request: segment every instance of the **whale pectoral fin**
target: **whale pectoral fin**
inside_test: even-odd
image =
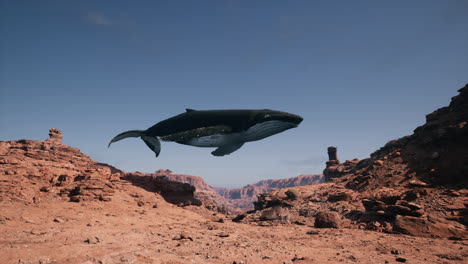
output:
[[[221,156],[228,155],[234,152],[242,147],[244,143],[238,143],[240,144],[235,144],[218,147],[215,151],[211,152],[212,155],[217,156]]]
[[[159,139],[157,137],[145,136],[141,136],[142,139],[151,150],[155,153],[156,157],[158,157],[161,150],[161,147]]]

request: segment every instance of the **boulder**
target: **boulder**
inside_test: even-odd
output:
[[[401,233],[414,236],[429,237],[441,237],[446,238],[453,237],[468,238],[468,233],[463,225],[456,222],[450,221],[444,219],[431,217],[432,218],[423,218],[408,216],[404,216],[398,215],[395,220],[393,230],[394,232]]]
[[[340,216],[338,213],[334,212],[318,212],[315,217],[315,220],[314,227],[319,228],[340,228],[341,226],[341,221]]]

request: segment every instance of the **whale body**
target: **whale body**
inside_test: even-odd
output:
[[[124,132],[116,136],[110,141],[109,146],[115,142],[128,137],[140,137],[146,144],[158,157],[161,150],[160,140],[165,141],[170,141],[182,144],[198,147],[215,147],[217,149],[210,153],[215,156],[222,156],[227,155],[239,149],[247,142],[256,141],[298,126],[302,122],[303,118],[297,115],[284,112],[266,109],[258,110],[200,110],[186,109],[186,112],[160,122],[145,130],[132,130]]]

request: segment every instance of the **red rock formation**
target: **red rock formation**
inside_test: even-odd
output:
[[[140,187],[152,190],[159,193],[168,201],[178,204],[187,205],[192,204],[199,205],[200,201],[193,197],[193,187],[188,184],[182,184],[176,181],[164,180],[149,181],[141,175],[128,174],[109,165],[96,162],[76,148],[71,147],[62,143],[62,133],[56,129],[50,129],[50,138],[44,141],[30,140],[0,141],[0,202],[10,203],[19,202],[27,204],[38,203],[44,201],[65,200],[73,202],[90,201],[110,201],[115,191],[123,189],[129,184],[136,184]],[[154,196],[145,200],[154,200]]]
[[[207,184],[204,179],[198,176],[179,174],[175,174],[170,170],[160,169],[153,173],[144,173],[140,175],[155,177],[163,177],[169,180],[190,184],[195,187],[194,194],[196,198],[202,201],[204,205],[211,209],[220,209],[226,212],[244,210],[250,210],[254,208],[253,202],[256,201],[258,195],[276,190],[282,188],[315,184],[319,183],[323,181],[323,175],[301,175],[296,177],[283,179],[275,179],[263,180],[253,184],[241,188],[231,189],[219,188],[213,187]]]
[[[468,189],[468,150],[468,85],[459,90],[460,94],[453,98],[449,106],[440,109],[428,115],[426,124],[417,128],[412,135],[388,142],[385,146],[373,153],[369,159],[348,161],[341,163],[332,160],[328,162],[324,174],[328,182],[322,184],[284,189],[260,195],[255,205],[256,211],[242,217],[240,221],[247,222],[265,221],[263,212],[279,206],[284,209],[270,222],[311,224],[313,218],[319,216],[319,212],[336,212],[340,215],[342,227],[366,229],[378,231],[401,233],[417,236],[436,237],[453,237],[457,239],[468,238]],[[297,199],[292,200],[287,192],[295,191]]]
[[[146,182],[153,181],[149,179],[167,180],[165,181],[176,182],[186,184],[193,187],[192,195],[195,199],[203,204],[207,208],[213,211],[217,211],[225,213],[238,212],[240,211],[237,208],[232,206],[227,200],[218,194],[216,190],[205,182],[204,179],[198,176],[179,174],[174,173],[168,169],[160,169],[152,173],[127,173],[128,176],[135,175],[137,174],[138,176],[147,178]],[[193,201],[187,200],[186,204],[197,204],[197,202]],[[170,200],[174,200],[172,197]]]

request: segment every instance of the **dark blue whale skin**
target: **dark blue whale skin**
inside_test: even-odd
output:
[[[300,116],[284,112],[265,109],[263,110],[199,110],[199,111],[188,109],[186,112],[160,122],[147,129],[145,133],[152,136],[164,136],[173,134],[202,127],[223,126],[231,127],[233,132],[236,132],[244,130],[258,123],[270,120],[278,120],[292,122],[298,124],[304,119]],[[264,115],[270,115],[265,118]]]
[[[198,146],[190,143],[195,139],[202,139],[209,140],[205,137],[216,135],[229,137],[234,134],[238,135],[251,129],[268,125],[269,129],[277,124],[288,124],[288,128],[281,131],[272,133],[272,135],[297,126],[302,122],[303,118],[297,115],[285,112],[266,109],[258,110],[198,110],[186,109],[186,112],[162,121],[145,130],[134,130],[123,132],[112,139],[109,145],[124,138],[131,137],[141,137],[148,147],[154,151],[158,157],[160,150],[160,144],[159,139],[166,141],[174,141],[178,143],[183,144]],[[260,139],[254,139],[252,140],[237,140],[236,142],[226,141],[228,143],[214,146],[212,147],[226,147],[231,144],[229,151],[225,151],[222,149],[217,152],[212,152],[213,155],[221,156],[229,154],[241,147],[243,143]],[[222,154],[217,155],[215,153]]]

